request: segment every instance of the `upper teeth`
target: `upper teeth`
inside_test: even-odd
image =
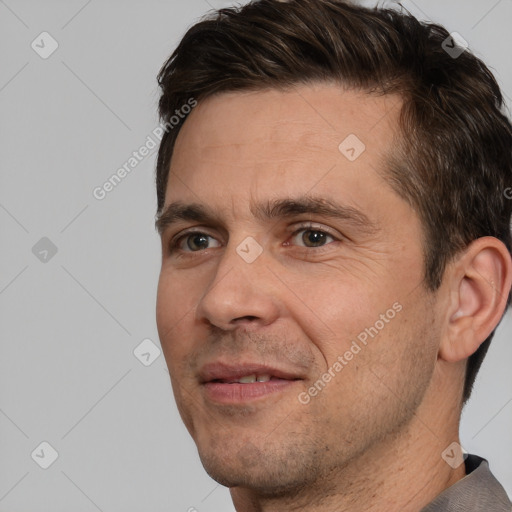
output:
[[[266,382],[270,380],[271,379],[271,375],[267,374],[255,375],[257,374],[254,374],[250,375],[244,376],[238,379],[233,381],[233,382],[242,383],[253,383],[257,381],[258,382]]]

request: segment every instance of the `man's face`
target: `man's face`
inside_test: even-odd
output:
[[[200,205],[210,216],[177,215],[162,232],[162,262],[157,301],[157,324],[179,411],[208,473],[225,486],[248,486],[272,494],[310,484],[374,449],[403,430],[425,395],[435,366],[439,331],[435,302],[424,287],[420,221],[410,206],[395,193],[381,175],[397,129],[400,100],[393,96],[373,96],[326,85],[302,86],[288,92],[269,91],[222,94],[200,103],[186,121],[178,137],[171,164],[164,209],[176,203]],[[339,217],[284,202],[283,208],[270,208],[279,201],[303,202],[309,198],[340,208]],[[263,382],[233,382],[254,374]]]

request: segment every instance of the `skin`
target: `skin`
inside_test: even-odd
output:
[[[475,241],[448,266],[441,287],[434,293],[425,288],[421,222],[413,209],[390,186],[384,176],[386,154],[393,151],[401,99],[395,96],[373,96],[327,84],[309,84],[283,92],[273,91],[224,93],[200,102],[184,123],[174,149],[164,206],[177,201],[205,204],[219,217],[216,222],[181,221],[162,230],[162,264],[157,297],[157,325],[179,412],[198,449],[203,466],[213,478],[230,489],[237,512],[276,511],[416,511],[465,475],[463,464],[453,470],[440,455],[458,436],[465,362],[497,324],[505,307],[504,298],[511,283],[511,257],[499,240],[489,237]],[[221,405],[208,400],[197,378],[200,366],[219,358],[284,365],[303,377],[285,390],[245,404]],[[260,219],[253,215],[248,205],[278,198],[294,198],[305,195],[323,197],[362,211],[374,225],[368,231],[348,220],[301,213],[290,218]],[[306,405],[297,400],[351,348],[352,342],[398,302],[401,309]],[[355,134],[367,147],[356,160],[350,162],[337,147],[350,134]],[[264,251],[250,264],[235,249],[250,235]],[[183,238],[172,252],[171,243],[191,228],[208,236]],[[316,245],[319,230],[329,234]],[[314,228],[301,227],[311,221]]]

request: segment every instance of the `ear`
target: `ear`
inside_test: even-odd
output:
[[[440,346],[439,357],[449,362],[461,361],[472,355],[486,339],[499,323],[506,308],[507,300],[512,284],[512,258],[506,246],[495,237],[483,237],[474,240],[449,268],[446,276],[450,292],[450,296],[446,327]]]

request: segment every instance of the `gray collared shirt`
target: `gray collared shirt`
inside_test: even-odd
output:
[[[466,476],[448,488],[436,497],[430,504],[423,508],[420,512],[512,512],[512,504],[504,489],[490,471],[487,460],[475,455],[468,455],[465,461],[466,471]]]

